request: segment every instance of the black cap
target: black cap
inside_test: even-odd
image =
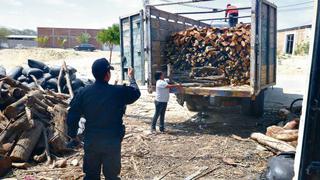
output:
[[[110,65],[110,64],[106,58],[103,58],[95,60],[92,66],[92,73],[96,80],[103,80],[105,76],[106,72],[111,71],[109,70],[114,70],[114,67]]]

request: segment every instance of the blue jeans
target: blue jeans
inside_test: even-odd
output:
[[[103,148],[95,146],[95,145],[87,147],[84,148],[84,153],[83,170],[85,174],[84,180],[100,180],[101,166],[102,168],[103,174],[107,180],[120,180],[119,176],[121,169],[121,143],[117,143],[119,144],[114,144],[107,147],[103,147]]]
[[[229,14],[229,26],[231,27],[235,27],[237,25],[238,21],[238,14]]]
[[[155,106],[156,110],[153,118],[152,121],[151,129],[154,130],[156,129],[156,124],[159,117],[160,116],[159,130],[162,131],[164,131],[164,125],[165,113],[167,106],[167,102],[161,102],[155,101]]]

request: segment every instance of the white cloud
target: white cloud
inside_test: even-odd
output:
[[[69,1],[65,0],[40,0],[38,1],[46,4],[58,6],[63,7],[76,8],[80,7],[75,3],[73,3]]]
[[[5,4],[12,6],[21,6],[24,4],[19,0],[0,0],[0,4],[4,3]]]

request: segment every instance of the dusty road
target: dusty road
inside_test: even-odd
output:
[[[276,116],[276,112],[282,107],[288,106],[294,98],[303,96],[307,59],[304,57],[283,60],[279,63],[277,81],[277,86],[267,90],[265,99],[266,111],[265,115],[259,119],[245,116],[233,113],[209,113],[207,117],[201,118],[195,113],[190,112],[176,103],[174,95],[171,96],[166,116],[166,127],[169,133],[163,134],[149,135],[150,123],[154,110],[154,95],[148,94],[145,87],[141,87],[142,96],[135,104],[128,106],[124,119],[127,129],[127,135],[123,142],[122,155],[122,170],[121,175],[123,179],[153,179],[157,177],[165,176],[164,179],[183,179],[197,171],[202,169],[206,175],[201,179],[256,179],[266,166],[267,159],[273,154],[269,152],[261,150],[257,144],[248,138],[251,133],[256,131],[264,132],[267,125],[277,121]],[[15,176],[21,179],[27,175],[31,175],[38,178],[45,177],[53,179],[76,179],[82,177],[81,168],[81,162],[79,166],[74,167],[70,165],[65,169],[53,171],[49,166],[31,167],[28,171],[18,170],[12,172],[11,176]],[[84,56],[76,56],[72,55],[58,59],[47,58],[45,61],[52,65],[57,65],[61,64],[62,59],[66,59],[68,64],[78,69],[78,76],[87,76],[92,77],[90,68],[93,61],[98,57],[102,57],[102,53],[107,57],[109,53],[103,52],[95,52]],[[113,63],[116,69],[113,73],[112,82],[119,77],[119,57],[116,53]],[[78,155],[72,156],[68,162],[75,159],[81,160],[81,150]],[[0,51],[0,64],[6,64],[2,56],[3,52]],[[18,63],[10,62],[10,66],[19,65],[22,61]]]

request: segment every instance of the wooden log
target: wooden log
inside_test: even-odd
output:
[[[25,115],[23,116],[22,116],[18,119],[9,125],[8,128],[3,131],[0,135],[0,144],[6,143],[8,139],[16,133],[21,132],[28,129],[32,127],[30,123],[27,119],[26,115]]]
[[[294,118],[294,119],[285,124],[285,126],[283,128],[288,130],[293,129],[291,130],[295,129],[298,129],[299,127],[299,123],[300,119],[298,118]]]
[[[7,107],[6,108],[4,111],[5,116],[9,119],[14,119],[24,110],[25,106],[25,105],[30,97],[36,96],[34,97],[40,96],[41,98],[41,92],[39,91],[31,91],[31,92],[27,94],[22,98],[14,103],[13,103]]]
[[[37,87],[40,91],[44,92],[44,90],[39,84],[37,79],[34,75],[30,75],[30,76],[36,85]]]
[[[11,86],[12,87],[17,87],[21,89],[26,93],[32,90],[28,87],[24,85],[18,81],[12,79],[6,76],[4,76],[0,75],[0,79],[1,77],[0,81],[2,81],[7,84]]]
[[[69,68],[68,70],[65,60],[63,63],[63,67],[65,72],[65,76],[66,80],[69,93],[71,98],[75,97],[74,96],[74,93],[72,87],[71,81],[69,73]]]
[[[293,130],[291,129],[288,130],[278,126],[271,126],[267,128],[267,130],[266,135],[274,138],[280,140],[288,142],[295,141],[298,139],[298,129]]]
[[[52,138],[51,137],[49,143],[52,148],[53,152],[57,153],[61,153],[67,150],[66,144],[67,140],[67,137],[64,135],[67,134],[67,124],[66,126],[67,111],[64,107],[57,105],[56,105],[53,110],[53,119],[55,131]]]
[[[42,131],[42,135],[43,139],[42,138],[39,142],[43,143],[45,147],[44,148],[44,152],[39,155],[35,155],[33,158],[34,161],[39,162],[37,163],[44,162],[46,159],[47,161],[47,165],[51,163],[52,161],[50,153],[48,141],[47,134],[47,129],[44,127]]]
[[[296,149],[291,145],[283,141],[278,140],[274,138],[267,136],[261,133],[252,133],[251,136],[252,139],[255,140],[261,144],[272,148],[278,151],[287,152],[291,151],[295,151]]]
[[[58,77],[57,87],[58,91],[58,93],[62,93],[61,88],[61,84],[60,86],[62,78],[64,70],[64,68],[65,67],[61,66]]]
[[[23,132],[18,141],[10,156],[11,159],[16,162],[24,162],[29,160],[31,154],[39,139],[43,128],[43,124],[41,122],[35,121],[35,126],[32,128]]]
[[[22,98],[25,94],[25,93],[22,89],[18,88],[9,88],[9,94],[16,99],[18,99]]]
[[[224,80],[226,78],[224,74],[222,75],[213,76],[201,77],[194,77],[195,80],[207,80],[211,81]]]

